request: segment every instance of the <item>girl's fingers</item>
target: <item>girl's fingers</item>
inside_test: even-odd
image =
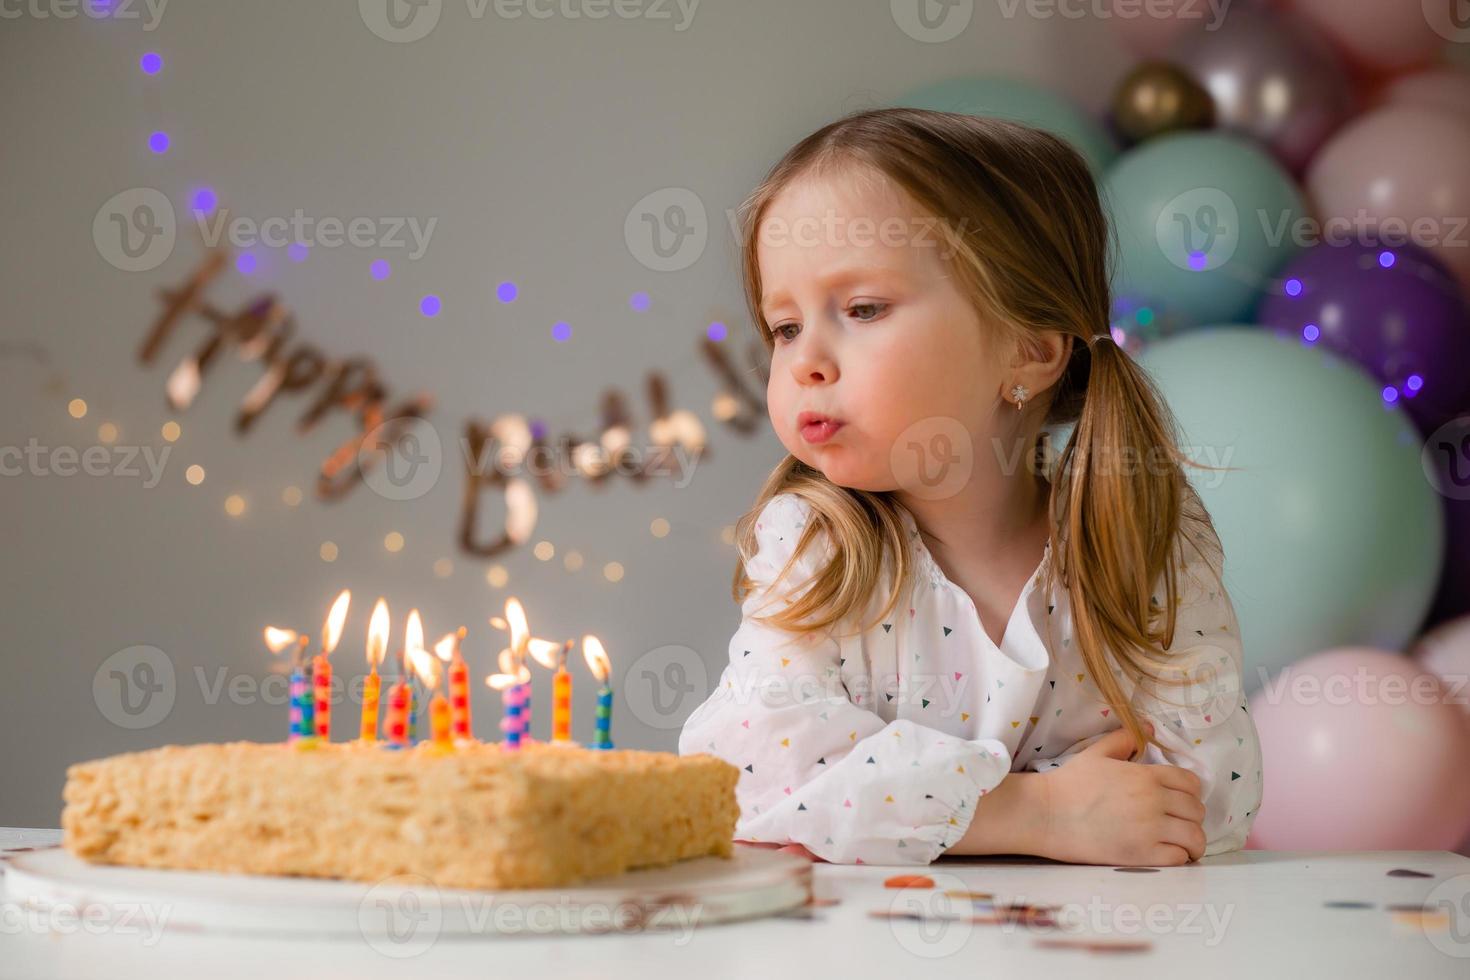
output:
[[[1206,809],[1203,803],[1192,793],[1179,790],[1165,788],[1165,812],[1171,816],[1187,820],[1198,824],[1202,822],[1206,814]]]
[[[1165,816],[1161,843],[1176,845],[1187,852],[1191,860],[1196,860],[1203,856],[1206,841],[1201,826],[1195,822],[1171,816]]]
[[[1167,788],[1187,793],[1199,797],[1200,783],[1198,776],[1188,770],[1178,766],[1160,765],[1158,769],[1159,783]]]

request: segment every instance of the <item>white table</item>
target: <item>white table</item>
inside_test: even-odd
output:
[[[928,868],[816,865],[817,899],[838,899],[837,905],[806,910],[810,918],[786,917],[708,927],[687,932],[592,936],[441,939],[411,959],[390,958],[360,940],[312,941],[209,937],[170,932],[95,933],[73,922],[60,931],[25,920],[11,906],[0,923],[0,977],[51,978],[266,977],[270,980],[425,976],[601,978],[612,976],[717,978],[891,980],[909,976],[1092,978],[1157,976],[1286,977],[1470,978],[1470,859],[1447,852],[1300,853],[1245,851],[1209,858],[1190,866],[1140,873],[1019,858],[943,859]],[[869,910],[939,909],[944,888],[991,892],[999,898],[1058,906],[1063,929],[874,918]],[[1151,940],[1150,951],[1097,953],[1041,948],[1039,940],[1064,934]],[[0,849],[51,846],[60,840],[57,831],[0,829]],[[882,883],[895,873],[925,873],[939,889],[888,889]],[[1384,908],[1433,902],[1446,929]],[[1388,877],[1395,867],[1428,872],[1431,878]],[[1370,908],[1332,908],[1325,901],[1370,902]]]

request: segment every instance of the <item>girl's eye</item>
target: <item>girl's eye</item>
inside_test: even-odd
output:
[[[794,335],[787,335],[782,332],[791,329],[799,330],[799,324],[787,323],[773,328],[773,334],[782,341],[788,343],[794,340]]]
[[[861,310],[886,310],[888,304],[880,303],[859,303],[849,308],[850,313]],[[872,318],[867,319],[859,318],[859,322],[872,322]]]

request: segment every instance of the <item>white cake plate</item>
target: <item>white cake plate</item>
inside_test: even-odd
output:
[[[811,863],[803,857],[736,843],[733,858],[704,857],[666,867],[640,870],[560,889],[483,891],[438,888],[421,875],[400,875],[375,883],[312,878],[151,869],[88,864],[59,847],[6,856],[3,880],[8,900],[29,909],[75,915],[87,922],[110,923],[118,929],[157,923],[163,928],[213,933],[360,937],[396,955],[410,955],[442,937],[644,932],[648,930],[688,930],[701,925],[767,916],[805,905],[812,895]]]

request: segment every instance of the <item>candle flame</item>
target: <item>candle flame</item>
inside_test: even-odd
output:
[[[451,662],[460,652],[460,647],[467,633],[467,629],[463,625],[455,631],[444,636],[435,644],[434,652],[444,662]]]
[[[388,607],[385,599],[380,597],[375,604],[370,619],[366,652],[369,669],[374,670],[384,662],[390,631],[390,620]]]
[[[441,663],[428,651],[421,646],[416,648],[411,648],[407,651],[411,667],[413,671],[431,692],[437,688],[441,674]]]
[[[495,628],[504,631],[509,629],[507,622],[502,617],[496,616],[489,617],[490,624]]]
[[[583,636],[583,653],[589,668],[599,682],[606,682],[610,673],[610,659],[599,639],[590,633]]]
[[[421,616],[416,608],[410,610],[406,623],[404,649],[410,654],[416,650],[422,649],[424,645],[424,634]]]
[[[335,649],[340,639],[350,603],[351,595],[350,590],[344,589],[333,603],[324,626],[322,655],[330,655]]]
[[[486,682],[488,686],[496,690],[502,690],[513,685],[528,683],[531,677],[529,669],[521,665],[518,671],[497,673],[486,677]]]
[[[298,634],[293,630],[267,626],[264,630],[264,643],[273,654],[279,654],[295,643]]]
[[[556,669],[563,644],[552,641],[532,638],[529,641],[529,651],[532,657],[543,666],[549,669]]]

